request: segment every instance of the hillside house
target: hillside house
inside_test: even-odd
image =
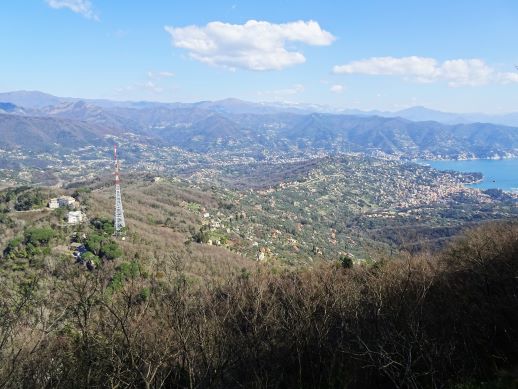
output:
[[[59,208],[59,203],[57,198],[53,198],[49,201],[48,205],[48,208],[52,209],[56,209]]]
[[[73,197],[69,196],[59,196],[57,200],[58,202],[60,207],[72,206],[74,205],[76,201]]]
[[[69,211],[68,214],[68,224],[78,224],[82,222],[84,220],[85,216],[81,211]]]
[[[76,202],[76,201],[73,197],[69,196],[61,196],[59,197],[50,199],[48,203],[48,207],[51,209],[56,209],[61,207],[74,206]]]

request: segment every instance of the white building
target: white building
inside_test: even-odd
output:
[[[80,211],[69,211],[68,214],[68,224],[77,224],[81,223],[84,219],[85,218],[84,214]]]
[[[60,207],[64,207],[71,206],[75,205],[76,201],[73,197],[69,196],[61,196],[59,197],[50,199],[49,204],[48,202],[48,207],[52,209],[56,209]]]
[[[69,196],[61,196],[56,200],[58,200],[59,206],[62,207],[71,206],[75,204],[75,200],[73,197]]]
[[[56,209],[60,206],[57,198],[53,198],[49,201],[48,206],[48,207],[52,209]]]

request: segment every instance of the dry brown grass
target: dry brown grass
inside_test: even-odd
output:
[[[207,209],[217,208],[218,202],[211,195],[196,189],[181,187],[172,182],[149,183],[135,182],[123,186],[123,203],[128,233],[125,241],[120,241],[127,259],[137,258],[151,270],[155,272],[163,272],[172,267],[176,266],[174,258],[181,258],[183,271],[189,276],[199,280],[209,277],[218,278],[241,272],[243,268],[249,270],[256,267],[256,262],[239,254],[222,247],[204,245],[191,242],[190,227],[197,230],[203,224],[201,215],[182,206],[183,202],[195,202]],[[111,217],[114,201],[113,188],[107,187],[102,189],[92,191],[88,196],[87,203],[89,217]],[[168,226],[163,225],[167,218],[172,219],[172,225]]]

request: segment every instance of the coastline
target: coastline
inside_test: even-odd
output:
[[[464,184],[466,188],[477,189],[482,191],[490,189],[498,189],[510,194],[518,195],[518,158],[500,158],[496,159],[480,158],[474,159],[416,159],[411,162],[431,167],[437,170],[452,171],[463,173],[481,173],[482,179]]]

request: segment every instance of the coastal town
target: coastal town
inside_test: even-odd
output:
[[[194,235],[199,242],[230,247],[257,259],[300,257],[301,253],[307,253],[308,257],[349,255],[363,257],[365,246],[371,244],[366,239],[364,231],[390,241],[391,230],[386,228],[390,225],[402,234],[404,230],[413,231],[428,225],[437,232],[456,228],[472,218],[481,220],[493,217],[506,218],[516,216],[516,195],[496,191],[498,198],[494,194],[465,186],[480,179],[480,175],[450,172],[439,172],[427,166],[412,164],[403,164],[398,161],[384,161],[356,157],[326,160],[319,162],[308,172],[262,189],[235,191],[214,191],[227,206],[214,209],[206,209],[195,203],[184,204],[185,208],[202,217],[202,229]],[[225,180],[211,172],[211,180]],[[203,176],[198,176],[199,182],[206,182]]]

